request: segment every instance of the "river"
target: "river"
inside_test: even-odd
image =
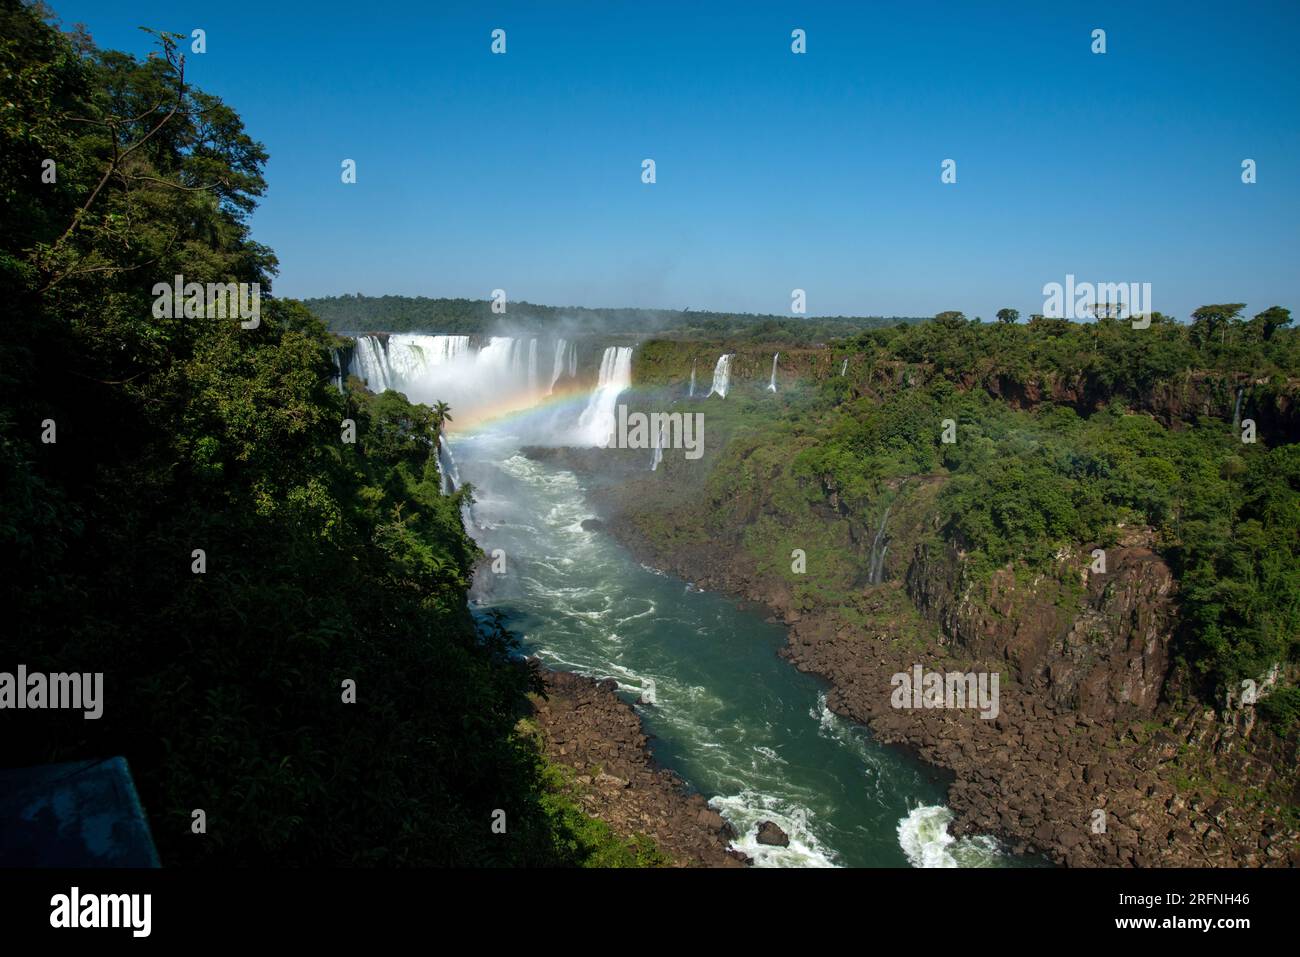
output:
[[[905,866],[1014,866],[1021,864],[989,837],[953,839],[946,831],[945,785],[938,772],[899,750],[877,744],[867,732],[828,711],[823,684],[777,657],[785,629],[726,598],[644,566],[603,531],[583,529],[583,520],[593,516],[580,478],[560,466],[527,458],[519,448],[537,440],[537,425],[508,416],[480,424],[449,439],[459,480],[473,484],[475,502],[466,524],[485,552],[504,556],[504,573],[481,568],[471,598],[477,615],[499,610],[524,647],[550,667],[615,680],[631,703],[650,693],[655,704],[637,704],[657,760],[706,796],[741,834],[735,845],[762,866],[826,867]],[[791,837],[786,849],[756,843],[757,823],[771,819]],[[594,406],[618,394],[619,384],[602,380],[581,410],[588,426]],[[451,373],[444,363],[405,374],[435,378]],[[548,412],[549,429],[574,412]],[[426,389],[411,385],[412,399],[428,401]],[[484,375],[478,365],[463,368],[457,375]]]

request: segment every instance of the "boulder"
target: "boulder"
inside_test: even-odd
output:
[[[764,845],[785,847],[789,846],[789,838],[777,824],[771,821],[763,821],[758,825],[757,842]]]

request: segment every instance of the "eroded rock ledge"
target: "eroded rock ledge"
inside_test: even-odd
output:
[[[629,838],[638,833],[650,836],[678,866],[741,867],[748,860],[742,853],[728,849],[734,833],[720,814],[708,807],[702,795],[688,793],[684,781],[674,773],[656,765],[647,747],[649,740],[634,709],[616,695],[617,682],[561,672],[543,671],[547,698],[534,701],[535,718],[541,730],[546,757],[574,770],[584,811],[606,822],[620,837]]]

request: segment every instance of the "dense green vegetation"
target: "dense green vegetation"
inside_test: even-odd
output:
[[[159,36],[160,55],[143,62],[59,32],[19,0],[0,0],[0,291],[8,305],[0,367],[0,544],[8,555],[0,668],[106,673],[105,717],[34,711],[6,713],[0,766],[123,754],[131,761],[164,863],[645,865],[665,862],[645,839],[624,842],[581,812],[563,771],[544,762],[521,712],[536,683],[500,626],[477,627],[464,606],[477,551],[460,522],[463,495],[441,495],[435,462],[440,422],[456,412],[330,385],[332,331],[488,332],[499,318],[485,301],[337,296],[302,304],[269,297],[277,260],[250,236],[248,215],[263,192],[265,153],[228,105],[186,84],[170,37]],[[1300,339],[1278,306],[1246,319],[1237,303],[1203,306],[1186,325],[1158,316],[1145,331],[1111,320],[1082,324],[1002,313],[994,326],[947,312],[931,322],[550,308],[514,302],[507,318],[516,325],[745,343],[836,341],[829,351],[852,362],[852,374],[770,399],[738,394],[709,418],[711,521],[743,525],[755,554],[788,554],[792,541],[838,575],[799,584],[829,600],[860,582],[839,541],[821,533],[828,495],[870,525],[885,505],[937,512],[933,537],[961,545],[976,580],[1000,567],[1048,568],[1059,547],[1113,543],[1121,525],[1150,525],[1180,579],[1179,659],[1210,695],[1300,656],[1300,453],[1295,442]],[[187,281],[260,283],[261,324],[246,330],[232,317],[155,316],[153,286],[181,274]],[[1260,709],[1279,729],[1295,725],[1300,692],[1288,685]],[[1230,412],[1238,389],[1259,441],[1243,444]],[[493,810],[507,810],[508,834],[491,833]],[[191,834],[191,812],[205,809],[208,833]],[[941,441],[943,419],[957,423],[957,443]],[[356,682],[356,704],[342,702],[343,682]],[[761,492],[762,509],[734,511]]]
[[[876,363],[918,362],[925,388],[891,397],[878,408],[868,401],[846,402],[833,392],[829,402],[847,414],[837,434],[804,464],[819,469],[850,448],[862,457],[845,477],[852,482],[906,471],[929,472],[937,463],[952,477],[940,498],[945,533],[973,552],[972,568],[986,571],[1015,559],[1043,566],[1060,544],[1108,544],[1120,524],[1154,527],[1179,577],[1183,623],[1179,652],[1185,664],[1220,691],[1245,677],[1259,677],[1274,663],[1295,663],[1300,655],[1300,450],[1297,446],[1296,378],[1300,371],[1300,339],[1286,310],[1274,306],[1245,322],[1239,304],[1202,307],[1186,325],[1157,316],[1147,330],[1109,319],[1088,325],[1035,319],[1022,326],[983,327],[949,315],[915,329],[868,333],[857,343]],[[989,392],[1023,396],[1031,385],[1048,399],[1027,414],[990,398]],[[1257,441],[1247,443],[1231,420],[1238,386],[1243,400],[1239,417],[1256,419]],[[945,417],[959,422],[959,442],[943,445],[935,423]],[[1151,410],[1169,420],[1170,428],[1127,407]],[[1201,414],[1207,398],[1222,411],[1223,418]]]
[[[493,313],[491,301],[397,296],[368,297],[358,294],[305,300],[307,305],[334,331],[345,333],[380,332],[434,332],[442,334],[486,334],[508,322],[510,328],[540,333],[561,328],[566,336],[625,334],[667,334],[686,339],[726,338],[753,341],[813,342],[853,334],[864,329],[920,320],[876,317],[802,317],[620,308],[604,309],[547,306],[523,302],[508,302],[506,315]]]
[[[710,404],[707,419],[713,460],[701,501],[708,502],[704,538],[739,528],[761,567],[801,546],[819,575],[789,576],[790,588],[820,603],[850,607],[863,582],[860,556],[826,524],[829,500],[872,532],[887,506],[896,532],[933,514],[932,538],[956,544],[965,555],[964,572],[977,587],[1000,567],[1051,573],[1060,548],[1105,547],[1117,542],[1122,526],[1149,526],[1178,579],[1182,626],[1176,640],[1179,661],[1208,700],[1280,663],[1293,677],[1300,660],[1300,446],[1296,446],[1300,334],[1288,328],[1289,314],[1276,307],[1247,322],[1232,305],[1204,307],[1188,325],[1157,317],[1148,330],[1109,320],[1086,324],[1033,319],[1027,323],[979,324],[951,312],[922,325],[873,330],[832,346],[836,359],[814,390],[766,397],[758,384],[736,386],[726,402]],[[675,342],[644,345],[637,363],[664,383],[679,382],[690,361]],[[1245,442],[1232,414],[1240,387],[1240,418],[1257,422],[1256,442]],[[892,555],[904,564],[914,542],[894,541]],[[1205,314],[1221,317],[1213,335],[1204,334]],[[955,443],[943,442],[943,421],[953,420]],[[1264,714],[1283,713],[1284,695]],[[842,359],[849,359],[849,375],[837,375]]]
[[[8,304],[0,378],[0,542],[7,557],[0,670],[105,673],[104,717],[85,721],[80,712],[5,711],[0,767],[123,754],[131,762],[164,864],[577,864],[654,857],[642,844],[630,850],[568,803],[531,739],[515,728],[534,677],[510,657],[513,639],[499,628],[475,628],[464,595],[478,551],[460,524],[460,495],[441,496],[435,461],[441,410],[409,405],[399,394],[339,393],[330,383],[330,333],[302,304],[263,297],[258,327],[215,316],[158,318],[151,287],[180,273],[186,281],[258,283],[268,293],[276,259],[250,238],[246,216],[263,190],[264,153],[228,106],[186,84],[172,38],[159,35],[159,55],[142,62],[60,33],[18,0],[0,0],[0,165],[0,293]],[[207,834],[191,833],[193,809],[206,811]],[[506,810],[507,834],[490,831],[495,809]],[[42,182],[44,159],[55,159],[56,182]],[[355,681],[355,704],[342,700],[345,681]]]

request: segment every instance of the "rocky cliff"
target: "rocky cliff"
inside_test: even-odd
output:
[[[1037,575],[1027,579],[1012,566],[998,570],[985,585],[969,582],[957,547],[949,543],[919,543],[906,573],[907,594],[922,613],[939,625],[957,649],[976,658],[1007,662],[1022,685],[1053,703],[1096,720],[1114,721],[1150,715],[1158,705],[1170,664],[1170,646],[1176,621],[1173,573],[1152,547],[1150,529],[1129,529],[1120,544],[1095,557],[1091,550],[1076,549],[1058,557],[1058,576]]]

